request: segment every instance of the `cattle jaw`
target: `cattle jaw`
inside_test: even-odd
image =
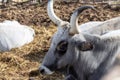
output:
[[[42,67],[41,65],[39,69],[40,73],[41,73],[45,75],[49,75],[54,73],[53,72],[45,66],[42,65]]]
[[[67,66],[63,68],[52,70],[51,70],[45,66],[43,65],[41,66],[40,66],[39,70],[41,74],[46,75],[50,75],[54,73],[54,71],[57,71],[63,73],[66,69],[67,71],[68,66]]]

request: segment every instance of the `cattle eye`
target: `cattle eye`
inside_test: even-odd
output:
[[[58,45],[56,49],[58,53],[58,54],[62,55],[66,53],[67,49],[68,43],[67,41],[61,41]]]

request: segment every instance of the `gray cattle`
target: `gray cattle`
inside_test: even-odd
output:
[[[58,54],[58,56],[55,56],[59,58],[59,60],[57,64],[58,68],[62,68],[68,66],[72,66],[74,71],[72,74],[75,72],[76,75],[74,75],[76,78],[76,80],[106,80],[108,79],[104,78],[103,79],[104,75],[117,75],[112,73],[111,69],[112,70],[117,67],[119,68],[115,71],[120,70],[120,64],[116,63],[113,66],[113,64],[115,61],[117,56],[120,55],[120,30],[114,30],[99,36],[99,35],[92,35],[87,33],[77,34],[66,42],[67,43],[67,47],[66,53],[62,54],[61,58]],[[118,73],[116,74],[119,75],[111,78],[111,79],[109,77],[109,80],[117,80],[116,79],[117,76],[118,80],[120,79],[120,74]],[[120,60],[119,61],[120,63]],[[118,66],[115,66],[116,65]],[[110,73],[107,73],[108,72]]]
[[[56,33],[54,34],[52,38],[51,45],[42,63],[40,66],[40,72],[44,74],[52,74],[53,71],[63,68],[66,66],[64,63],[68,63],[67,66],[69,63],[69,61],[63,61],[63,64],[59,65],[60,61],[61,63],[62,57],[64,57],[68,48],[67,49],[68,43],[68,41],[73,37],[74,37],[75,34],[79,34],[81,35],[80,39],[81,37],[82,39],[82,32],[93,34],[95,34],[102,35],[108,32],[109,31],[113,30],[118,29],[120,28],[120,23],[119,25],[120,19],[120,17],[111,19],[103,22],[92,22],[86,23],[82,25],[83,27],[78,26],[78,19],[79,13],[80,13],[84,10],[89,8],[93,8],[89,6],[86,6],[79,8],[76,10],[74,12],[71,17],[70,22],[71,23],[63,21],[54,14],[53,7],[53,0],[48,0],[48,6],[47,8],[48,14],[50,18],[54,23],[58,25],[58,29]],[[85,26],[89,26],[87,27],[85,29]],[[68,57],[67,55],[66,57]]]

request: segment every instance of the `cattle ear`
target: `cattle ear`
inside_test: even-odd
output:
[[[85,42],[81,42],[77,43],[77,48],[81,51],[86,51],[91,50],[95,47],[94,46],[92,42],[83,41]]]

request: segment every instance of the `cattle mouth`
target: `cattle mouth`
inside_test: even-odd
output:
[[[48,66],[50,67],[43,65],[41,67],[40,65],[39,72],[43,75],[50,75],[54,73],[55,72],[65,73],[66,75],[67,71],[68,66],[66,66],[62,68],[57,68],[57,66]]]
[[[68,66],[67,66],[54,70],[57,72],[62,72],[60,73],[67,72],[67,70]]]

